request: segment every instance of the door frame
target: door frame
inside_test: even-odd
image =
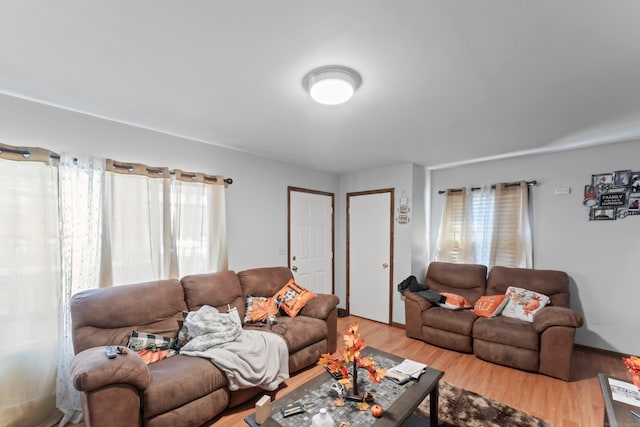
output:
[[[351,192],[346,194],[346,271],[346,311],[350,312],[350,235],[350,197],[384,193],[390,193],[390,208],[389,213],[390,217],[389,252],[389,317],[388,325],[393,325],[393,282],[394,260],[394,207],[395,203],[394,188],[355,192]]]
[[[331,197],[331,290],[332,294],[335,294],[335,194],[333,193],[291,186],[287,186],[287,267],[291,269],[291,193],[296,192],[307,193],[311,194]]]

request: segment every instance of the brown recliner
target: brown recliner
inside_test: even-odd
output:
[[[452,310],[441,307],[410,291],[405,291],[406,335],[413,338],[420,339],[428,343],[445,348],[467,353],[473,353],[472,327],[478,316],[471,310]],[[432,262],[428,268],[424,283],[433,291],[454,293],[462,296],[473,305],[485,292],[487,267],[483,265],[469,264],[459,264],[439,262]]]
[[[491,318],[478,318],[473,325],[473,351],[478,358],[495,363],[533,372],[537,372],[569,381],[576,328],[583,326],[583,317],[570,308],[569,276],[562,271],[509,268],[496,266],[490,270],[487,282],[487,295],[504,294],[508,286],[514,286],[544,294],[551,299],[551,305],[544,307],[534,314],[533,322],[499,316]]]

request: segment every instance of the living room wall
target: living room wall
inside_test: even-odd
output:
[[[287,186],[294,186],[322,191],[338,193],[338,176],[309,169],[279,161],[119,123],[0,94],[0,142],[18,146],[38,146],[55,151],[104,157],[126,162],[134,162],[213,174],[220,174],[235,180],[226,191],[226,209],[228,233],[229,268],[238,271],[255,267],[287,265],[287,255],[280,252],[287,249]]]
[[[588,207],[583,206],[584,186],[590,183],[591,175],[628,169],[640,171],[640,140],[572,150],[492,161],[431,171],[431,196],[430,253],[434,253],[444,197],[436,192],[441,189],[534,179],[540,183],[532,188],[534,268],[564,270],[571,278],[572,307],[584,315],[586,325],[577,331],[576,342],[587,346],[631,354],[640,354],[640,342],[637,338],[637,314],[640,295],[638,258],[640,260],[640,215],[612,221],[588,221]],[[555,195],[555,189],[571,188],[569,195]]]

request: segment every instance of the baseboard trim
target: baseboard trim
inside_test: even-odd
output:
[[[392,322],[391,325],[393,327],[394,327],[405,330],[405,324],[394,322]]]
[[[620,353],[615,351],[597,348],[579,344],[574,344],[574,350],[577,350],[594,354],[596,354],[607,357],[619,358],[623,357],[627,357],[628,355],[624,353]]]

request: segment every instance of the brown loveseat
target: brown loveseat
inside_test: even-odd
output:
[[[134,352],[108,359],[105,354],[105,345],[126,346],[132,330],[147,332],[169,337],[177,337],[184,311],[194,311],[206,304],[226,313],[227,306],[236,307],[242,319],[245,312],[245,297],[249,295],[271,297],[286,284],[293,275],[285,266],[247,270],[236,274],[232,271],[188,276],[178,280],[165,280],[86,291],[74,295],[71,304],[74,350],[76,354],[71,366],[71,374],[74,385],[81,393],[86,427],[117,426],[199,426],[215,417],[226,409],[244,402],[263,392],[260,388],[241,389],[231,392],[227,387],[228,381],[224,373],[207,359],[179,354],[148,365]],[[316,363],[323,352],[333,353],[336,349],[338,297],[332,295],[319,294],[309,301],[294,319],[282,314],[273,326],[246,326],[276,333],[283,337],[289,350],[289,368],[290,374]]]
[[[569,278],[567,274],[560,271],[511,268],[495,266],[487,273],[487,266],[481,265],[432,262],[429,266],[424,282],[432,291],[453,293],[463,296],[473,305],[483,295],[503,295],[509,286],[515,286],[543,294],[550,298],[551,303],[534,314],[533,322],[499,316],[490,318],[477,316],[472,309],[450,310],[431,303],[421,296],[408,290],[404,291],[406,320],[406,335],[442,347],[466,353],[473,353],[480,359],[515,368],[544,374],[569,381],[575,334],[575,330],[583,325],[583,317],[570,308]]]

